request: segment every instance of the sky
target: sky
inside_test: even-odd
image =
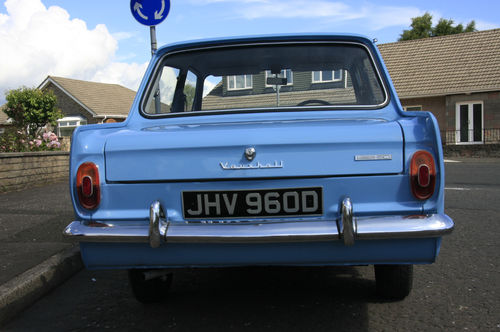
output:
[[[138,23],[131,14],[130,0],[0,0],[0,104],[4,104],[6,91],[24,86],[37,88],[48,75],[108,83],[116,83],[137,90],[151,56],[149,27]],[[377,39],[379,44],[396,42],[404,29],[409,29],[412,18],[429,12],[436,23],[440,18],[451,19],[456,23],[466,24],[475,19],[477,30],[500,28],[500,0],[463,1],[459,0],[426,0],[412,1],[376,0],[171,0],[170,11],[167,18],[156,27],[158,46],[186,40],[232,36],[282,33],[326,32],[331,33],[342,32],[362,34]]]

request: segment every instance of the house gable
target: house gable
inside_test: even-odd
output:
[[[84,110],[90,115],[97,120],[88,123],[101,122],[106,118],[122,119],[126,118],[135,97],[136,92],[122,86],[115,84],[99,83],[58,77],[52,76],[48,76],[45,81],[41,84],[39,88],[43,89],[49,86],[56,88],[77,104]],[[62,107],[64,114],[69,114]]]

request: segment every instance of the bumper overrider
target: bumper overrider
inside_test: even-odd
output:
[[[284,242],[343,241],[346,246],[353,245],[356,240],[371,239],[388,239],[440,237],[452,232],[454,224],[450,217],[444,214],[400,215],[374,216],[354,216],[352,202],[348,197],[342,201],[340,218],[333,220],[306,221],[302,220],[282,222],[271,221],[254,223],[214,224],[199,223],[193,224],[177,224],[169,222],[168,218],[159,201],[151,203],[149,225],[125,224],[120,225],[120,222],[107,223],[103,222],[88,222],[74,221],[65,228],[64,235],[83,242],[148,242],[152,248],[157,248],[163,243],[251,243]]]

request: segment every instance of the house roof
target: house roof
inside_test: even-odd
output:
[[[120,117],[127,117],[131,106],[137,92],[120,85],[114,84],[100,83],[52,76],[48,76],[39,87],[42,89],[51,83],[60,89],[76,102],[88,111],[95,117],[103,117],[107,116]]]
[[[400,98],[424,97],[457,94],[500,90],[500,29],[482,31],[391,43],[379,45],[379,48]]]

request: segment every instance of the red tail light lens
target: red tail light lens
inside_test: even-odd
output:
[[[84,176],[82,180],[82,193],[84,197],[91,197],[93,193],[93,185],[92,178],[89,176]]]
[[[94,163],[88,162],[81,164],[78,169],[77,174],[76,184],[79,201],[82,206],[87,209],[96,209],[100,202],[100,189],[99,174],[97,166]]]
[[[434,194],[436,175],[436,171],[434,159],[430,153],[423,150],[421,150],[414,153],[411,161],[410,172],[411,189],[414,196],[421,201],[429,198]]]

